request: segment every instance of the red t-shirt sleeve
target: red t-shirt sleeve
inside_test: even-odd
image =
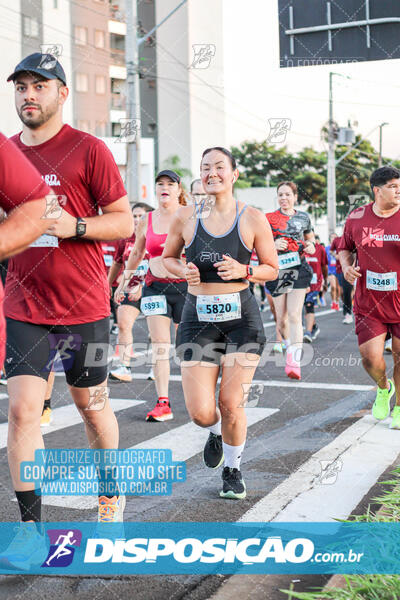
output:
[[[114,262],[115,262],[119,264],[123,264],[123,255],[124,253],[126,240],[120,240],[117,245],[113,258]]]
[[[351,221],[347,219],[345,225],[342,237],[338,240],[337,245],[337,251],[346,250],[353,252],[355,249],[355,245],[352,233],[352,225]],[[336,241],[336,237],[334,241]]]
[[[326,251],[324,247],[322,245],[321,248],[321,267],[328,266],[328,261]]]
[[[111,152],[102,140],[98,140],[92,145],[89,153],[88,168],[88,180],[91,192],[99,207],[103,207],[116,201],[127,194],[119,171]]]
[[[42,198],[51,193],[51,189],[47,186],[36,169],[17,147],[14,142],[0,133],[0,205],[6,212],[10,212],[14,208],[28,201]]]

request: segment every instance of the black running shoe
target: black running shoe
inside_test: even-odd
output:
[[[246,487],[240,471],[235,468],[224,467],[222,475],[223,485],[223,489],[220,493],[220,497],[231,499],[244,499],[246,496]]]
[[[204,462],[207,467],[214,469],[218,468],[222,463],[224,459],[223,449],[222,442],[222,435],[217,435],[211,432],[210,432],[209,436],[204,448],[203,455]]]

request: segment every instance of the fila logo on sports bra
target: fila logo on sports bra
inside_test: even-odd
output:
[[[222,255],[218,252],[210,252],[202,251],[199,256],[200,262],[204,262],[209,261],[213,263],[218,262],[220,262],[224,260]],[[230,257],[231,256],[229,253],[225,253],[225,255]]]

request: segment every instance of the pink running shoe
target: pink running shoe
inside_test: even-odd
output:
[[[294,359],[292,354],[291,352],[287,352],[287,358],[286,362],[285,371],[288,377],[292,379],[300,380],[301,378],[301,372],[299,363]]]

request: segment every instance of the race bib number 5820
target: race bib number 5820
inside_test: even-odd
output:
[[[233,320],[241,317],[241,310],[240,293],[232,293],[234,294],[210,295],[201,295],[197,296],[196,305],[197,314],[199,321],[206,322],[220,322]]]

